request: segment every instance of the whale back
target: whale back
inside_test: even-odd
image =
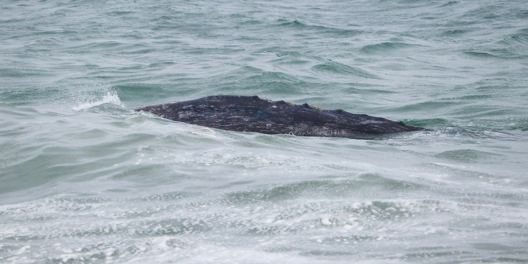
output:
[[[211,96],[189,101],[163,104],[136,108],[135,111],[145,111],[171,120],[213,128],[233,131],[250,132],[255,132],[267,134],[289,134],[299,136],[337,137],[356,138],[367,138],[385,134],[424,130],[424,128],[407,125],[402,122],[393,121],[383,118],[370,116],[363,114],[353,114],[340,109],[336,110],[325,110],[305,104],[297,105],[283,101],[264,100],[256,96],[237,96],[221,95],[219,96]]]

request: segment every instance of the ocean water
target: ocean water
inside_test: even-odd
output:
[[[0,263],[470,263],[528,263],[528,6],[525,1],[377,1],[289,1],[5,0],[0,3]],[[304,137],[223,131],[175,122],[130,110],[135,107],[221,94],[250,95],[378,116],[426,127],[431,131],[400,134],[376,140]]]

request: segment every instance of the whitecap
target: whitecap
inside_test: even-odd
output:
[[[89,109],[100,105],[107,104],[113,104],[124,108],[125,107],[118,96],[115,92],[108,91],[102,98],[98,99],[96,99],[92,98],[79,103],[77,106],[72,107],[73,112],[74,111],[81,111]]]

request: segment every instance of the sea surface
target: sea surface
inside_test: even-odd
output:
[[[528,263],[528,6],[526,1],[437,1],[395,0],[354,1],[334,0],[306,1],[33,0],[2,0],[0,4],[0,263],[368,263]],[[176,122],[131,110],[135,107],[221,95],[257,95],[263,98],[379,116],[431,129],[427,131],[393,135],[373,140],[309,137],[223,131]]]

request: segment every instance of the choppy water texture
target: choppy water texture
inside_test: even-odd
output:
[[[0,263],[145,263],[149,262],[214,263],[528,263],[528,105],[528,5],[523,1],[198,1],[5,0],[0,5]],[[383,117],[425,127],[433,131],[397,135],[379,140],[360,140],[266,135],[221,131],[170,121],[129,110],[135,107],[219,94],[256,95],[264,98],[310,104],[327,109],[337,109]]]

